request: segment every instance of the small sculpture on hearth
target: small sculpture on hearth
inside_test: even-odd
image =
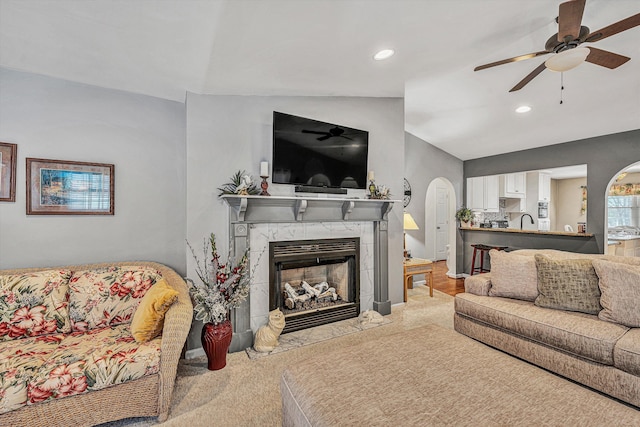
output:
[[[379,313],[373,310],[366,310],[359,315],[358,320],[361,325],[374,324],[381,324],[384,320],[383,316]]]
[[[275,309],[269,313],[269,319],[268,324],[260,327],[256,333],[254,344],[254,350],[261,352],[269,352],[274,350],[279,344],[278,339],[285,326],[285,320],[284,315],[280,309]]]

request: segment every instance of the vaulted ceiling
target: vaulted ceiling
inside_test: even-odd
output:
[[[605,39],[593,46],[633,58],[613,71],[587,62],[563,74],[564,90],[561,95],[561,74],[546,70],[520,91],[508,93],[511,88],[545,60],[544,56],[474,72],[474,66],[544,49],[544,43],[556,31],[559,0],[95,0],[0,0],[0,66],[110,88],[184,102],[186,91],[205,94],[321,96],[405,97],[405,130],[464,160],[640,128],[640,26]],[[593,31],[640,12],[639,0],[588,0],[582,22]],[[393,48],[397,54],[385,61],[372,61],[372,55],[381,48]],[[517,115],[513,109],[522,104],[531,105],[532,112]]]

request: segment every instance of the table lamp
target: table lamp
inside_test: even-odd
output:
[[[404,230],[419,230],[419,228],[417,224],[409,212],[404,212],[404,227],[403,225]],[[406,260],[408,253],[407,255],[406,244],[406,231],[404,234],[404,257]]]

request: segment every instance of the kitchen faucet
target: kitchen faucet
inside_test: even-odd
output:
[[[521,217],[520,229],[522,230],[523,228],[523,219],[526,215],[527,216],[530,218],[532,226],[534,223],[534,221],[531,215],[526,213],[527,214],[523,214]]]

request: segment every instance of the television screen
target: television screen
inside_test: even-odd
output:
[[[366,189],[367,182],[368,132],[343,126],[273,111],[273,168],[272,179],[273,183],[299,185],[316,187]]]

